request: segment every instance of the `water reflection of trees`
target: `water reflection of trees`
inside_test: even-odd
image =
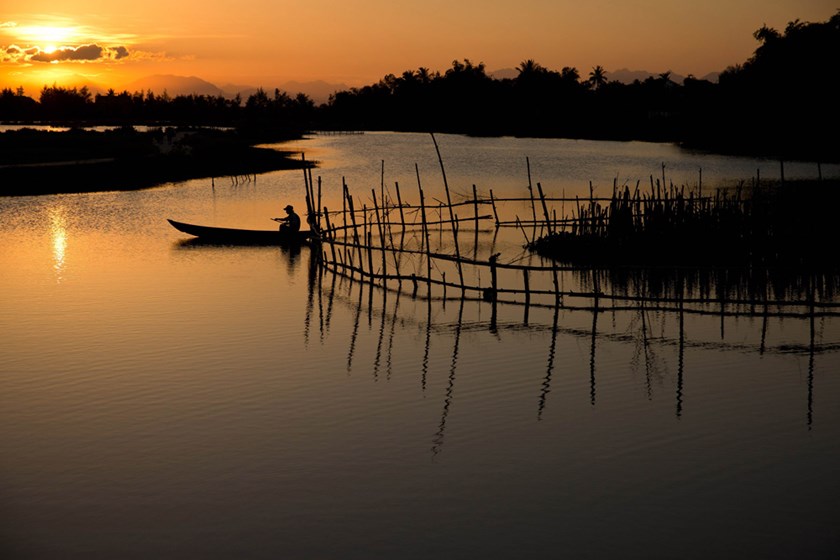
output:
[[[779,271],[672,269],[644,269],[576,270],[573,275],[583,301],[572,301],[566,296],[551,306],[550,321],[526,315],[524,320],[499,320],[495,312],[496,304],[513,308],[522,307],[513,303],[481,302],[464,298],[455,301],[459,308],[455,322],[434,320],[435,311],[447,305],[447,299],[424,298],[425,318],[400,312],[401,299],[417,300],[417,294],[407,295],[398,289],[387,289],[336,274],[318,266],[313,252],[310,268],[307,326],[316,312],[322,343],[329,331],[336,302],[352,310],[353,326],[348,338],[347,373],[353,370],[360,323],[365,320],[372,332],[375,319],[379,323],[372,375],[379,381],[384,355],[386,378],[390,378],[396,330],[416,327],[423,331],[424,347],[419,369],[421,391],[426,392],[433,333],[451,336],[451,356],[438,427],[432,438],[432,452],[437,455],[444,444],[447,419],[454,402],[461,336],[464,329],[527,331],[546,334],[545,374],[539,384],[535,407],[538,422],[550,404],[553,378],[557,368],[557,344],[559,336],[572,336],[586,341],[589,351],[589,400],[592,407],[598,406],[598,349],[605,341],[634,345],[631,368],[642,371],[646,399],[653,400],[654,386],[667,375],[657,352],[667,346],[677,349],[673,412],[678,419],[686,409],[684,382],[692,364],[686,362],[686,351],[693,348],[726,351],[808,355],[805,421],[809,430],[814,422],[814,388],[817,355],[840,351],[840,341],[823,340],[823,328],[840,314],[840,304],[836,300],[840,280],[837,276]],[[768,342],[768,326],[773,322],[792,321],[803,323],[801,331],[805,337],[800,343]],[[691,339],[686,330],[686,318],[694,316],[719,320],[719,334],[715,340]],[[745,318],[761,322],[757,342],[727,341],[726,326]],[[486,320],[465,317],[465,302],[494,309]],[[620,315],[628,326],[626,332],[613,332],[598,326],[605,316],[614,320]],[[665,328],[665,321],[677,321],[675,330]],[[561,321],[561,312],[564,318],[573,316],[575,321]]]

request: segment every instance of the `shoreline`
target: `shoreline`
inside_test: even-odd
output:
[[[291,158],[292,153],[252,147],[247,158],[234,161],[220,161],[216,159],[190,156],[153,156],[137,158],[110,158],[4,166],[0,167],[0,196],[20,196],[138,190],[160,186],[171,183],[197,179],[260,174],[273,171],[302,169],[311,166],[312,162],[296,161]]]
[[[0,133],[0,196],[31,196],[59,194],[140,190],[170,183],[196,179],[253,175],[274,171],[302,169],[315,166],[315,162],[292,158],[297,153],[259,146],[264,143],[228,132],[189,129],[146,132],[138,132],[132,129],[98,132],[74,130],[63,132],[46,132],[30,130]]]

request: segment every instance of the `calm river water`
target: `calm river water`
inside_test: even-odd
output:
[[[716,292],[695,281],[694,292],[712,294],[704,313],[674,313],[674,305],[602,309],[503,306],[492,326],[488,303],[375,291],[317,269],[307,246],[296,252],[268,247],[191,246],[166,220],[269,229],[287,202],[304,209],[303,172],[193,181],[134,192],[0,198],[0,558],[836,558],[840,555],[840,318],[834,308],[837,278],[792,279],[772,292],[768,308],[732,288],[733,304],[712,301]],[[436,137],[455,197],[493,190],[495,196],[526,196],[529,176],[551,195],[610,194],[614,185],[649,185],[650,177],[710,189],[717,184],[780,176],[780,163],[679,152],[665,144]],[[442,198],[442,172],[429,135],[373,133],[315,137],[287,145],[322,163],[312,176],[321,178],[323,205],[340,209],[343,179],[361,203],[372,201],[372,189],[418,202],[418,177],[429,197]],[[523,252],[523,232],[511,228],[472,250],[484,258],[496,250],[502,262],[535,262]],[[817,177],[817,165],[785,163],[785,177]],[[564,275],[565,289],[587,289],[587,273]],[[631,281],[603,278],[605,288],[639,294]],[[837,166],[822,166],[823,177],[840,175]]]

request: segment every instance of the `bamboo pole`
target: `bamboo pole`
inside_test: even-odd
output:
[[[419,173],[419,167],[415,163],[415,169],[417,177],[420,200],[422,225],[423,244],[425,244],[426,252],[427,278],[427,286],[428,296],[431,297],[431,252],[428,225],[427,223],[426,208],[424,196]]]
[[[400,190],[399,183],[395,181],[395,187],[398,205],[400,216],[400,220],[403,225],[405,224],[405,220]]]
[[[354,242],[358,249],[359,261],[360,270],[362,261],[363,263],[362,245],[360,241],[359,236],[355,215],[353,200],[352,196],[350,196],[348,191],[347,196],[348,194],[347,200],[350,217],[352,222],[353,232],[353,238]]]
[[[537,222],[536,213],[535,201],[532,183],[530,167],[530,162],[528,157],[526,157],[526,164],[528,183],[528,187],[531,205],[533,222],[535,223]]]
[[[334,264],[337,260],[335,247],[334,240],[334,234],[332,230],[327,207],[324,207],[324,212],[326,228],[327,233],[325,237],[329,244],[331,251],[332,257],[332,261]]]
[[[497,260],[500,255],[499,253],[495,253],[489,258],[488,263],[490,268],[491,284],[490,288],[484,290],[484,300],[493,302],[494,306],[497,300],[498,289],[497,278],[497,269],[496,264]]]
[[[347,200],[349,196],[348,188],[344,177],[342,177],[342,209],[343,229],[346,239],[347,226],[348,228],[347,219]]]
[[[540,181],[537,185],[543,210],[547,231],[550,236],[552,233],[552,226],[549,215]]]
[[[492,189],[490,189],[490,198],[493,211],[494,219],[495,217],[495,225],[498,227],[500,223],[497,211],[493,193]]]
[[[370,281],[371,287],[374,283],[375,275],[373,265],[372,233],[372,228],[368,228],[366,223],[365,228],[367,243],[367,250],[369,271]]]
[[[383,288],[385,285],[385,279],[387,276],[387,253],[385,241],[384,227],[380,218],[379,208],[377,202],[375,190],[373,193],[373,200],[376,220],[377,222],[380,238],[383,282]],[[387,289],[383,293],[387,293]]]
[[[526,325],[528,322],[528,317],[530,305],[531,296],[530,289],[529,274],[528,269],[523,269],[523,279],[525,299],[525,314],[524,321]]]
[[[475,218],[475,224],[474,245],[473,258],[477,259],[478,246],[479,242],[479,222],[478,199],[476,185],[474,184],[472,185],[473,193],[474,210]]]
[[[453,242],[456,256],[458,260],[456,263],[461,285],[464,285],[464,279],[462,267],[460,261],[460,251],[458,239],[458,229],[452,205],[450,192],[443,162],[438,145],[435,138],[434,133],[430,133],[435,147],[441,169],[450,217],[452,224]]]

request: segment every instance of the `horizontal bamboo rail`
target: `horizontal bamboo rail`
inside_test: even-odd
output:
[[[461,255],[457,248],[457,235],[462,224],[491,220],[489,215],[476,213],[470,217],[460,217],[452,211],[456,206],[477,208],[489,202],[494,206],[494,217],[498,215],[497,205],[509,200],[492,198],[492,202],[477,197],[460,203],[425,205],[423,189],[419,187],[421,204],[413,205],[401,200],[397,205],[386,198],[381,204],[374,190],[372,208],[358,209],[345,184],[343,210],[334,212],[325,207],[317,214],[327,222],[321,228],[321,266],[335,274],[363,281],[387,289],[389,282],[397,283],[401,291],[403,284],[410,285],[412,296],[417,297],[420,285],[426,287],[425,297],[435,299],[432,287],[442,288],[442,299],[460,290],[460,298],[477,299],[507,305],[522,305],[526,307],[559,306],[568,309],[597,308],[603,302],[627,304],[645,302],[655,305],[651,310],[674,310],[669,305],[695,305],[700,309],[687,309],[688,313],[719,315],[727,311],[708,311],[702,306],[791,308],[808,306],[821,315],[834,315],[840,307],[840,303],[833,301],[810,301],[761,298],[688,297],[684,294],[670,297],[652,297],[610,293],[602,290],[580,291],[561,289],[556,276],[561,273],[580,272],[581,268],[576,266],[523,264],[500,262],[498,253],[485,260]],[[432,250],[429,241],[433,225],[436,235],[443,235],[445,226],[450,227],[454,253],[448,253]],[[440,270],[439,263],[452,263],[459,270],[456,281],[451,271],[448,280],[444,271],[434,277],[433,270]],[[419,259],[427,264],[425,272],[415,260],[415,269],[409,273],[403,270],[403,257]],[[553,287],[549,289],[534,287],[533,278],[541,274],[550,276]],[[517,272],[522,282],[512,283],[509,277],[503,285],[499,278],[499,271]],[[489,283],[465,280],[464,268],[474,269],[468,276],[489,279]],[[574,306],[567,303],[571,299],[596,301],[595,305]],[[407,246],[404,241],[407,235],[415,240],[420,233],[420,246]],[[554,297],[554,302],[548,305],[534,300],[538,297]],[[449,218],[429,220],[427,215],[449,213]],[[794,311],[778,312],[774,315],[796,317],[802,314]],[[416,216],[413,221],[406,220],[406,210],[411,210]],[[752,316],[765,316],[768,312],[754,312]],[[554,226],[563,222],[555,219]]]

